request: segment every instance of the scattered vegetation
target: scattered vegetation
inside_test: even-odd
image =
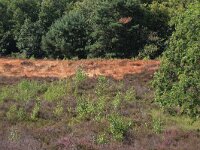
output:
[[[63,142],[72,146],[72,141],[78,147],[91,147],[89,143],[93,143],[92,147],[99,146],[104,145],[104,146],[116,143],[124,143],[131,142],[138,133],[139,132],[143,133],[143,129],[148,134],[153,134],[154,137],[165,134],[165,130],[175,125],[173,121],[177,123],[178,129],[182,129],[188,131],[195,131],[199,129],[199,127],[196,122],[200,122],[198,119],[192,123],[188,123],[188,121],[181,121],[182,126],[178,122],[180,120],[178,116],[171,117],[165,112],[159,114],[151,109],[156,110],[157,108],[151,102],[152,100],[143,99],[142,97],[146,97],[149,92],[138,96],[136,87],[130,84],[126,84],[122,81],[117,81],[100,76],[96,79],[88,79],[84,71],[79,69],[74,77],[70,79],[65,79],[51,82],[31,80],[23,80],[16,84],[6,86],[1,88],[0,95],[3,95],[0,106],[1,123],[7,123],[10,129],[15,125],[22,126],[34,134],[43,141],[47,145],[46,141],[51,140],[55,141],[62,138],[63,136],[72,134],[72,136],[67,143],[67,141]],[[79,138],[79,134],[84,137],[83,141]],[[36,134],[37,130],[45,134]],[[11,138],[15,139],[14,131]],[[57,146],[52,144],[50,148]],[[86,140],[88,135],[91,139]],[[45,135],[47,130],[49,135]],[[92,83],[89,87],[88,83]]]

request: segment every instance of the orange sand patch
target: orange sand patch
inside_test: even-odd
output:
[[[160,62],[155,60],[147,60],[149,61],[141,60],[137,60],[137,61],[126,59],[120,59],[108,60],[98,59],[80,60],[76,61],[68,60],[27,60],[17,59],[1,58],[0,61],[0,76],[13,77],[48,77],[64,78],[68,77],[73,76],[78,68],[82,69],[87,73],[89,77],[94,77],[99,75],[110,76],[111,76],[116,79],[123,79],[124,76],[128,74],[139,74],[145,72],[155,72],[158,68],[160,64]]]

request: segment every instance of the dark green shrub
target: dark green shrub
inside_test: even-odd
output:
[[[39,22],[34,23],[32,22],[28,19],[26,19],[20,30],[19,35],[17,37],[17,46],[21,53],[24,53],[26,57],[31,58],[29,57],[33,56],[37,58],[40,58],[44,56],[44,52],[42,51],[40,45],[41,47],[41,42],[43,31],[44,33],[42,26],[40,26]]]
[[[56,58],[74,58],[72,57],[86,58],[87,56],[87,51],[86,46],[88,42],[89,38],[88,40],[87,22],[85,21],[85,17],[77,11],[73,11],[68,14],[67,14],[61,19],[57,21],[56,22],[56,23],[52,25],[49,31],[43,39],[42,43],[42,47],[45,51],[49,57]]]

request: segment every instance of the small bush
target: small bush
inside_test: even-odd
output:
[[[106,78],[107,77],[101,76],[98,77],[98,82],[95,88],[95,93],[98,94],[96,95],[100,97],[104,95],[106,91],[106,89],[108,86],[108,82]]]
[[[106,104],[106,98],[102,96],[103,97],[98,97],[98,98],[95,105],[95,120],[99,121],[100,120],[104,117],[104,115],[105,111],[104,113],[106,106],[107,102]]]
[[[0,103],[3,103],[4,100],[8,99],[13,96],[13,92],[12,89],[11,91],[12,87],[2,87],[4,88],[0,89]]]
[[[86,80],[87,76],[85,72],[81,69],[79,69],[81,68],[77,69],[76,73],[73,79],[75,84],[74,94],[76,97],[78,93],[78,89],[81,83]]]
[[[62,115],[64,110],[62,101],[58,102],[56,107],[55,108],[53,112],[56,117],[58,117]]]
[[[152,45],[145,45],[143,50],[139,53],[138,57],[141,58],[146,58],[151,59],[155,57],[157,53],[158,56],[158,54],[159,48],[154,44],[150,44]]]
[[[115,110],[117,110],[119,107],[122,101],[122,95],[119,91],[114,98],[114,101],[113,99],[112,104]]]
[[[163,123],[160,118],[153,118],[152,127],[153,127],[153,131],[158,134],[160,134],[163,130]]]
[[[22,108],[16,108],[18,107],[14,104],[15,105],[11,105],[7,113],[6,114],[6,118],[7,116],[8,120],[13,121],[21,121],[25,119],[26,117],[26,113],[24,109]]]
[[[84,81],[87,77],[86,73],[81,69],[79,69],[81,68],[77,69],[74,79],[76,85],[78,85]]]
[[[131,126],[132,124],[133,123],[129,120],[125,118],[124,117],[117,114],[113,114],[109,116],[108,119],[110,125],[109,127],[109,131],[112,135],[115,140],[117,140],[122,141],[124,137],[124,136],[127,132]]]
[[[33,108],[30,118],[32,121],[36,121],[38,117],[39,112],[41,108],[41,104],[40,99],[37,99],[34,107]]]
[[[98,144],[104,144],[108,142],[108,141],[107,137],[105,133],[102,133],[98,135],[96,141]]]
[[[17,112],[17,106],[15,105],[14,105],[10,106],[10,107],[7,113],[6,114],[6,118],[7,116],[8,120],[16,120],[17,118],[17,114],[16,116]]]
[[[77,117],[80,119],[90,119],[93,114],[94,116],[95,111],[95,107],[93,102],[88,99],[90,98],[83,97],[83,96],[79,98],[77,102],[77,106],[76,109],[77,113]]]
[[[130,102],[134,101],[135,99],[136,101],[136,93],[134,89],[132,88],[131,88],[127,90],[124,97],[125,101]]]
[[[22,80],[24,81],[22,81],[14,87],[16,89],[12,89],[10,90],[15,90],[13,97],[14,99],[24,101],[28,101],[32,99],[33,99],[38,96],[39,92],[41,92],[45,90],[46,88],[44,84],[39,84],[38,82],[34,81]]]
[[[66,95],[67,95],[67,84],[63,81],[59,81],[55,83],[51,83],[47,90],[44,94],[45,101],[46,100],[51,102],[56,101],[62,98]]]

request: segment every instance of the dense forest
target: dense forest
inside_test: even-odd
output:
[[[65,58],[69,59],[76,58],[82,59],[83,58],[130,58],[134,57],[145,58],[155,58],[161,55],[166,50],[171,36],[178,25],[182,26],[182,24],[178,24],[177,19],[183,12],[187,10],[190,3],[199,2],[195,0],[58,0],[0,0],[0,56],[14,56],[30,58],[30,57],[39,58]]]

